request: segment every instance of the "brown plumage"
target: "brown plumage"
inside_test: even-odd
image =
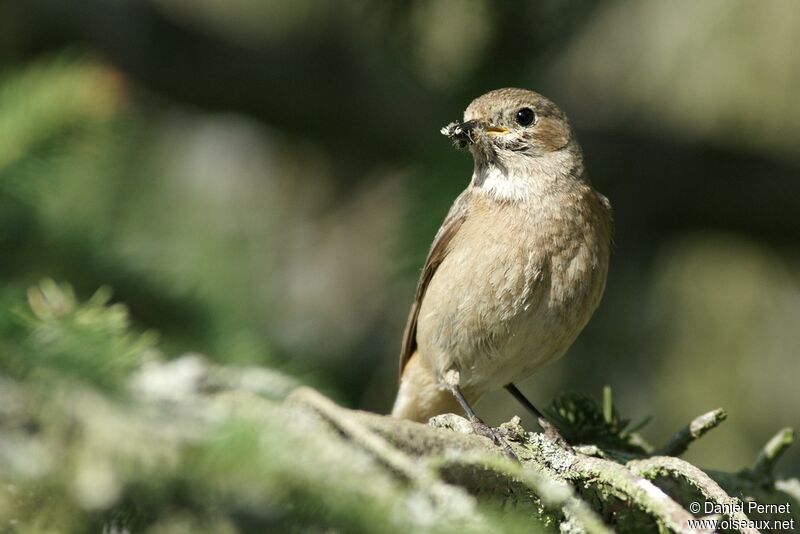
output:
[[[440,413],[459,411],[455,395],[463,394],[465,402],[476,403],[484,393],[523,379],[564,353],[588,321],[603,294],[611,250],[612,224],[609,200],[592,189],[585,173],[581,151],[566,117],[557,106],[539,94],[521,89],[500,89],[479,97],[468,106],[463,120],[442,130],[462,146],[468,146],[476,163],[470,184],[454,203],[437,234],[425,262],[405,330],[400,357],[401,383],[393,411],[394,416],[421,421]]]

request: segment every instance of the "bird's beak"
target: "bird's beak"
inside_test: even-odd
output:
[[[507,134],[510,131],[504,127],[494,126],[490,125],[486,126],[482,123],[476,120],[471,120],[462,122],[453,122],[441,129],[441,133],[455,142],[458,146],[462,148],[469,144],[475,144],[480,133],[484,133],[489,137],[496,137]]]
[[[491,137],[495,137],[507,134],[510,130],[508,128],[495,126],[487,126],[485,129],[486,134]]]

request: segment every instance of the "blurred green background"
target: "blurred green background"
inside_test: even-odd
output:
[[[70,282],[84,299],[104,284],[113,288],[114,300],[126,303],[138,328],[157,332],[168,353],[200,352],[221,363],[259,363],[287,371],[351,407],[387,412],[395,391],[399,343],[418,272],[435,230],[471,172],[470,155],[455,151],[437,129],[459,116],[471,99],[494,87],[521,86],[547,94],[567,111],[583,144],[592,181],[616,207],[617,239],[607,293],[595,317],[565,358],[521,385],[534,402],[544,406],[559,389],[574,389],[598,396],[604,383],[612,386],[620,410],[634,419],[655,416],[644,434],[659,444],[696,415],[719,406],[729,411],[729,421],[690,450],[687,459],[705,467],[732,470],[751,463],[759,448],[780,426],[800,427],[800,226],[800,5],[792,0],[502,2],[449,0],[366,2],[216,0],[6,0],[0,3],[0,299],[4,313],[44,276]],[[495,424],[521,411],[511,398],[500,392],[483,400],[478,412]],[[794,446],[779,470],[798,473],[800,457]]]

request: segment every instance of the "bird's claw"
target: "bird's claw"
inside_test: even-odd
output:
[[[505,433],[502,429],[491,427],[479,420],[477,421],[471,421],[476,434],[490,438],[495,444],[501,448],[508,457],[518,463],[519,463],[519,459],[506,439]]]

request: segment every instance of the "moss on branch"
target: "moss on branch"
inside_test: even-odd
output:
[[[489,439],[475,434],[469,422],[453,413],[437,416],[426,425],[343,408],[318,392],[267,368],[217,366],[194,354],[165,362],[150,339],[131,335],[123,307],[105,305],[106,294],[79,305],[69,291],[49,282],[31,293],[32,312],[21,313],[17,325],[7,331],[9,353],[0,372],[0,525],[3,531],[238,532],[242,531],[453,532],[695,532],[691,520],[706,512],[692,507],[707,502],[724,511],[718,517],[739,521],[742,532],[752,532],[746,521],[757,519],[797,520],[800,481],[775,476],[776,463],[793,441],[793,431],[784,428],[766,444],[753,466],[734,473],[704,471],[675,456],[724,419],[722,411],[709,412],[680,431],[663,450],[674,455],[658,455],[617,412],[607,391],[602,406],[583,395],[562,395],[549,411],[576,444],[574,452],[566,450],[543,434],[524,431],[517,417],[502,426],[521,463],[511,462]],[[753,501],[762,504],[789,504],[790,512],[744,511],[741,505]],[[102,363],[101,369],[81,374],[71,362],[87,367]]]
[[[438,416],[427,426],[337,407],[312,389],[302,388],[290,394],[289,400],[292,406],[303,406],[324,416],[337,432],[343,433],[356,447],[368,449],[384,465],[394,465],[399,455],[411,459],[418,469],[425,469],[425,483],[429,484],[431,470],[444,481],[465,489],[481,501],[503,503],[503,508],[519,508],[526,504],[537,507],[539,519],[546,524],[577,532],[606,532],[612,529],[623,532],[696,532],[689,522],[696,516],[687,508],[692,502],[699,501],[723,505],[732,511],[727,517],[745,523],[750,519],[740,510],[742,500],[722,488],[711,475],[677,457],[644,455],[622,462],[611,459],[626,456],[618,451],[604,451],[596,447],[577,447],[592,454],[566,451],[543,434],[523,432],[517,420],[510,423],[511,446],[520,458],[521,466],[509,461],[486,438],[474,434],[468,421],[454,414]],[[717,410],[698,418],[673,438],[674,450],[684,451],[688,443],[697,439],[724,419],[724,412]],[[791,497],[773,486],[768,490],[774,499],[790,501]],[[750,482],[743,477],[740,489],[734,495],[741,495]],[[755,531],[743,526],[742,533]],[[380,436],[381,440],[377,445],[373,436]],[[352,420],[361,423],[354,428]]]

